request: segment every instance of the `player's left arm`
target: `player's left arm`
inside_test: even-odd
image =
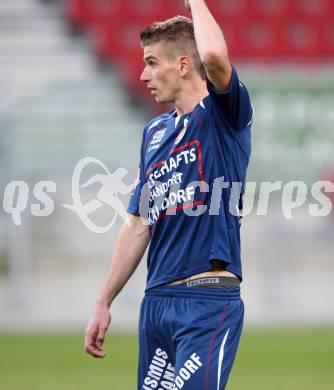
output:
[[[194,27],[195,37],[200,58],[205,68],[207,76],[217,90],[223,92],[229,89],[232,71],[232,67],[229,60],[227,44],[222,31],[206,4],[205,0],[185,0],[186,7],[191,11]]]

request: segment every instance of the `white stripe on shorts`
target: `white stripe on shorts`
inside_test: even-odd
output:
[[[224,348],[227,338],[229,331],[229,329],[228,329],[224,337],[223,341],[221,345],[219,354],[218,369],[218,377],[217,386],[217,390],[219,390],[220,382],[221,372],[223,359],[224,357]]]

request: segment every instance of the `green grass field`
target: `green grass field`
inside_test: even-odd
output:
[[[83,353],[83,335],[76,333],[48,333],[38,334],[0,333],[0,390],[93,390],[97,389],[136,390],[137,340],[135,335],[111,334],[106,341],[106,349],[108,356],[103,360],[96,360]],[[263,331],[248,331],[244,333],[235,365],[229,383],[228,390],[332,390],[334,386],[334,329],[316,329],[310,330],[297,329],[293,330]]]

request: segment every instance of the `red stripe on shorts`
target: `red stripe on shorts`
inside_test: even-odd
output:
[[[211,357],[212,352],[217,336],[222,324],[225,317],[226,317],[227,311],[227,306],[225,306],[217,326],[214,334],[211,341],[210,346],[208,357],[207,369],[206,376],[206,390],[209,390],[209,373],[210,369]]]

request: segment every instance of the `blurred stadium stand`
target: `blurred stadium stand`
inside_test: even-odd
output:
[[[75,165],[83,157],[92,156],[101,160],[112,171],[121,166],[128,170],[127,184],[132,181],[137,165],[142,127],[155,107],[138,79],[143,68],[142,53],[138,40],[138,32],[150,22],[184,13],[183,0],[0,0],[0,160],[3,168],[0,177],[2,193],[6,184],[14,180],[25,180],[30,188],[27,208],[22,215],[22,227],[15,226],[9,215],[0,209],[0,328],[84,326],[107,268],[120,221],[106,235],[89,232],[74,213],[61,207],[61,203],[71,203],[71,177]],[[239,73],[250,88],[255,109],[253,158],[248,181],[303,180],[308,184],[328,177],[334,166],[334,83],[334,0],[209,0],[209,4],[226,32],[232,61],[238,64]],[[244,298],[247,304],[247,325],[258,325],[334,323],[334,314],[324,297],[334,295],[331,277],[333,273],[334,225],[331,218],[311,218],[305,207],[295,211],[292,221],[283,220],[279,198],[266,217],[251,215],[244,219],[243,252],[245,273]],[[113,324],[120,328],[136,326],[138,307],[145,281],[145,264],[144,260],[138,271],[114,305]],[[55,203],[55,213],[45,218],[31,217],[30,204],[38,202],[32,193],[33,186],[42,179],[57,182],[57,192],[51,195]],[[104,206],[94,217],[98,225],[113,217],[109,207]],[[99,186],[95,185],[85,190],[83,196],[86,201],[95,197]],[[85,174],[87,178],[96,173],[103,173],[99,167],[91,167]]]
[[[2,211],[0,221],[2,234],[0,244],[0,313],[8,312],[6,316],[0,315],[0,327],[7,324],[21,326],[22,321],[15,316],[24,316],[28,309],[34,324],[43,324],[43,318],[39,321],[39,314],[55,326],[63,321],[58,316],[52,301],[56,300],[60,305],[66,301],[70,291],[77,291],[78,295],[73,302],[73,307],[78,307],[77,302],[84,302],[85,290],[73,288],[76,276],[69,272],[79,252],[84,254],[90,266],[86,273],[95,274],[89,268],[105,254],[105,262],[109,261],[110,252],[106,255],[105,249],[111,245],[106,237],[102,247],[98,235],[95,242],[88,239],[86,250],[83,244],[84,239],[79,230],[66,222],[66,214],[61,212],[60,203],[71,203],[71,174],[76,163],[83,157],[93,156],[103,161],[112,170],[118,168],[121,159],[122,166],[130,170],[129,181],[133,179],[139,154],[140,131],[144,123],[143,115],[131,106],[127,95],[120,86],[118,79],[113,73],[100,71],[83,41],[69,38],[61,18],[58,4],[43,5],[42,2],[31,0],[9,0],[0,2],[0,86],[0,116],[1,138],[0,143],[2,170],[0,178],[2,193],[6,184],[13,180],[24,180],[29,184],[30,191],[27,208],[22,217],[22,226],[14,226],[11,217]],[[54,196],[56,207],[55,214],[46,219],[30,219],[30,205],[37,202],[32,193],[34,185],[41,180],[50,180],[57,183],[57,192]],[[64,305],[64,311],[76,311]],[[82,276],[86,272],[81,264]]]
[[[326,0],[234,0],[229,1],[213,0],[207,0],[208,4],[222,25],[230,48],[230,54],[233,61],[239,61],[294,62],[314,62],[333,61],[334,57],[334,1]],[[100,59],[118,64],[121,70],[120,74],[127,86],[141,94],[143,87],[138,80],[142,69],[142,57],[138,42],[139,32],[152,21],[164,19],[180,13],[184,13],[182,1],[148,0],[63,0],[63,6],[64,14],[74,30],[87,32],[92,42],[95,52]]]

